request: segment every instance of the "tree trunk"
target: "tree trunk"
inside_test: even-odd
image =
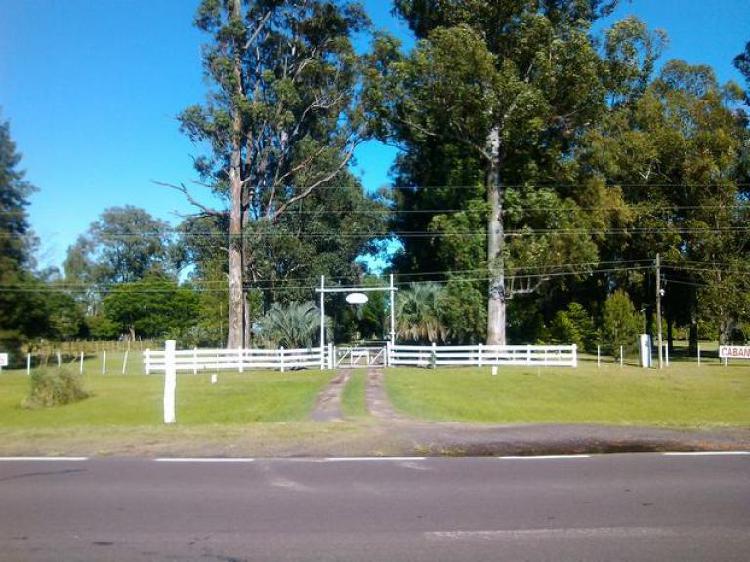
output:
[[[246,347],[250,347],[252,328],[252,320],[250,317],[250,307],[248,301],[248,293],[244,292],[243,296],[244,316],[244,342]]]
[[[486,181],[487,200],[489,208],[489,214],[487,224],[487,258],[489,277],[487,314],[487,337],[486,344],[491,345],[506,345],[506,300],[504,268],[503,189],[500,182],[500,134],[499,127],[494,127],[490,132],[487,143],[490,154],[489,168]]]
[[[673,326],[674,322],[670,316],[667,316],[667,338],[668,350],[672,354],[674,346],[674,341]]]
[[[232,114],[232,146],[230,160],[229,178],[231,203],[229,233],[229,288],[228,329],[227,348],[242,348],[244,341],[243,321],[244,317],[244,303],[242,287],[243,274],[242,221],[242,120],[238,109],[234,106]],[[241,45],[235,43],[234,50],[234,74],[237,79],[236,94],[242,95]],[[239,20],[241,17],[240,0],[232,0],[232,17]]]
[[[697,355],[698,343],[698,330],[696,290],[691,288],[690,295],[690,315],[689,338],[688,350],[691,357],[695,357]]]
[[[234,349],[243,347],[243,321],[244,313],[242,285],[242,257],[241,238],[242,230],[241,209],[239,193],[241,192],[241,179],[239,175],[239,149],[235,150],[233,146],[230,171],[231,204],[229,232],[230,237],[229,244],[229,294],[228,317],[228,329],[227,348]],[[238,164],[235,170],[235,159]]]

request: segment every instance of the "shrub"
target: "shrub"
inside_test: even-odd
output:
[[[64,368],[41,368],[31,372],[29,396],[24,400],[23,406],[28,408],[51,407],[76,402],[86,398],[90,395],[83,389],[81,377]]]
[[[610,353],[615,354],[619,353],[619,347],[622,346],[627,349],[635,347],[638,334],[643,330],[643,322],[627,294],[623,290],[618,290],[608,297],[604,304],[603,310],[602,329],[604,341]]]
[[[577,327],[571,319],[566,311],[558,311],[553,319],[550,330],[554,343],[561,344],[576,344],[581,351],[584,348],[582,335]]]
[[[262,341],[269,347],[275,347],[282,346],[288,349],[293,348],[312,347],[316,342],[320,327],[320,312],[313,302],[305,302],[301,303],[293,302],[285,306],[275,302],[259,322],[259,334]]]
[[[567,344],[576,344],[580,350],[592,351],[596,351],[596,342],[597,336],[593,321],[584,307],[578,303],[572,301],[565,311],[558,311],[552,323],[551,328],[552,337],[556,343]]]

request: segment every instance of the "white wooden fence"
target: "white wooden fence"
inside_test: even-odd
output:
[[[577,367],[577,350],[576,345],[542,346],[536,345],[516,345],[494,346],[480,344],[471,346],[412,346],[402,345],[388,346],[388,366],[406,365],[426,367],[436,366],[475,366],[512,365],[555,366]]]
[[[424,346],[392,345],[388,344],[385,353],[385,366],[417,366],[421,367],[519,365],[577,367],[577,350],[575,345],[557,346],[520,345],[498,346],[479,345],[467,346]],[[336,360],[339,354],[333,344],[321,348],[289,349],[189,349],[175,352],[175,372],[196,373],[208,371],[233,371],[242,372],[254,369],[269,369],[282,371],[301,368],[334,369],[341,363],[348,367],[364,366],[370,362],[355,365],[353,361],[348,362]],[[146,349],[143,354],[144,365],[146,374],[166,372],[166,351]]]
[[[288,369],[311,368],[326,369],[333,368],[333,349],[330,345],[323,348],[289,349],[198,349],[180,350],[175,352],[175,367],[177,372],[186,372],[195,374],[205,371],[233,370],[241,373],[247,370],[258,369],[268,369],[284,371]],[[143,354],[145,374],[166,372],[166,351],[146,349]]]

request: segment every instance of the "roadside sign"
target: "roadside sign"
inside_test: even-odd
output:
[[[719,346],[719,357],[723,359],[734,358],[739,358],[750,359],[750,346]]]
[[[364,304],[368,302],[368,298],[366,294],[357,292],[351,293],[346,296],[346,302],[350,304]]]
[[[9,358],[8,353],[0,353],[0,368],[3,367],[7,367]]]

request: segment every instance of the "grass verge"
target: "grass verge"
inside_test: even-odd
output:
[[[177,386],[177,422],[188,425],[215,424],[242,424],[252,422],[298,421],[306,418],[313,407],[317,394],[330,380],[331,374],[324,371],[299,371],[282,374],[276,372],[220,373],[218,384],[211,384],[209,375],[179,375]],[[91,427],[144,426],[162,423],[163,375],[84,375],[84,384],[91,397],[86,400],[53,408],[33,410],[24,409],[21,404],[29,389],[29,376],[16,374],[0,376],[0,427],[25,429],[63,427]]]
[[[661,372],[631,367],[620,368],[612,365],[598,369],[595,365],[581,365],[578,369],[549,368],[501,367],[499,376],[491,376],[489,368],[439,369],[433,370],[399,368],[387,370],[386,388],[395,408],[409,415],[429,420],[492,423],[589,423],[678,427],[750,426],[750,366],[740,365],[727,367],[676,363]]]

